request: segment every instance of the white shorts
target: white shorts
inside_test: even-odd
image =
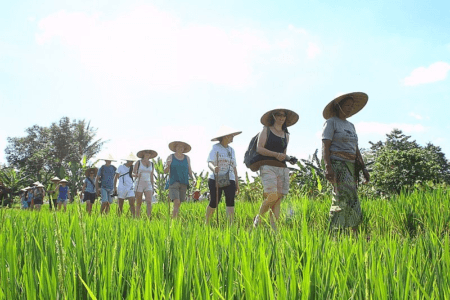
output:
[[[124,199],[136,197],[135,196],[134,190],[132,186],[120,186],[119,184],[119,188],[117,193],[119,199]]]
[[[139,181],[138,179],[138,185],[137,183],[134,189],[135,192],[139,192],[141,193],[151,191],[153,190],[152,186],[150,181]]]

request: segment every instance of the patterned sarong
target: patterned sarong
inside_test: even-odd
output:
[[[357,193],[356,180],[354,173],[355,167],[355,163],[331,159],[332,168],[336,176],[336,182],[334,186],[332,203],[329,214],[330,218],[330,229],[339,229],[358,226],[362,221],[362,213],[360,204]]]

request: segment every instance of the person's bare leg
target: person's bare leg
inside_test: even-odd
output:
[[[118,202],[118,213],[119,217],[121,214],[122,216],[123,210],[124,199],[120,199],[119,197]]]
[[[66,212],[67,208],[67,200],[66,200],[63,205],[64,205],[64,212]]]
[[[133,218],[136,217],[135,204],[135,198],[133,197],[129,198],[128,199],[130,207],[130,211],[132,215]]]
[[[102,202],[101,207],[101,214],[107,213],[106,211],[108,203],[109,202]]]
[[[270,219],[271,225],[274,231],[278,230],[277,229],[277,224],[276,224],[279,218],[280,214],[280,210],[281,200],[283,195],[282,194],[278,194],[279,199],[278,200],[274,206],[272,208],[270,214]]]
[[[229,222],[230,226],[234,221],[234,207],[226,207],[226,212]]]
[[[142,198],[143,194],[144,193],[138,192],[135,193],[136,199],[136,217],[139,218],[140,216],[142,202]]]
[[[255,217],[253,226],[255,227],[259,225],[261,217],[275,205],[278,200],[278,193],[274,192],[269,192],[271,193],[264,193],[263,196],[264,200],[260,207],[259,214]]]
[[[150,220],[151,217],[152,207],[152,200],[153,192],[151,191],[147,191],[145,192],[145,196],[147,207],[147,216]]]
[[[174,206],[172,216],[173,219],[178,217],[179,210],[181,205],[181,203],[180,199],[175,199],[173,200]]]
[[[86,201],[86,209],[89,215],[91,214],[92,209],[92,205],[91,201]]]
[[[206,210],[205,221],[206,224],[209,224],[211,216],[213,215],[216,209],[211,207],[208,205]]]

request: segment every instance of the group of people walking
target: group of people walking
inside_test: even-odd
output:
[[[357,180],[361,169],[367,183],[370,177],[358,148],[358,139],[354,125],[347,120],[362,109],[368,101],[367,93],[355,92],[337,97],[327,104],[322,115],[326,119],[322,133],[323,157],[325,164],[326,179],[333,185],[333,198],[329,214],[331,229],[351,228],[355,230],[362,220],[362,212],[357,193]],[[147,200],[147,217],[151,216],[153,194],[155,190],[154,185],[154,167],[151,159],[157,157],[157,151],[146,149],[122,159],[126,162],[117,168],[111,164],[115,159],[110,155],[104,158],[105,164],[99,168],[90,168],[86,170],[86,178],[82,187],[81,200],[87,204],[86,209],[90,214],[97,195],[101,195],[101,213],[108,213],[113,200],[112,195],[118,195],[118,213],[122,214],[124,201],[128,200],[132,217],[139,217],[144,195]],[[263,189],[263,201],[253,221],[255,227],[259,226],[264,215],[269,212],[270,224],[276,230],[280,213],[281,200],[289,193],[289,170],[285,163],[293,158],[286,153],[290,139],[288,128],[298,122],[299,115],[291,109],[277,108],[267,112],[261,117],[262,129],[257,138],[256,150],[257,154],[251,166],[251,170],[259,170]],[[208,181],[210,200],[205,212],[205,222],[208,223],[217,208],[223,192],[225,196],[226,210],[229,221],[233,221],[234,216],[235,196],[240,192],[238,177],[236,155],[234,150],[230,145],[235,137],[242,132],[223,125],[211,141],[216,141],[211,150],[207,159],[208,168],[212,171]],[[186,153],[191,152],[191,145],[182,141],[173,141],[168,146],[173,153],[167,157],[164,166],[164,173],[169,173],[166,187],[169,191],[169,197],[173,204],[172,218],[177,218],[181,203],[185,201],[190,178],[195,182],[191,167],[190,159]],[[59,210],[63,204],[65,209],[69,194],[66,181],[53,178],[55,188],[49,192],[58,205]],[[42,184],[37,183],[36,187],[26,189],[23,201],[29,202],[30,197],[34,200],[32,205],[39,207],[45,194]]]

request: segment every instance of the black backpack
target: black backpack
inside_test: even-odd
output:
[[[263,156],[261,155],[257,152],[257,148],[258,138],[260,133],[257,133],[251,140],[248,147],[247,151],[245,152],[244,159],[244,164],[253,171],[257,171],[257,167],[256,169],[252,168],[252,165],[257,162],[263,159]],[[270,130],[271,129],[267,128],[267,139],[269,136]]]
[[[133,163],[129,168],[129,172],[123,174],[119,176],[119,179],[122,177],[126,176],[128,174],[134,183],[134,179],[132,175],[133,170],[134,166]]]

